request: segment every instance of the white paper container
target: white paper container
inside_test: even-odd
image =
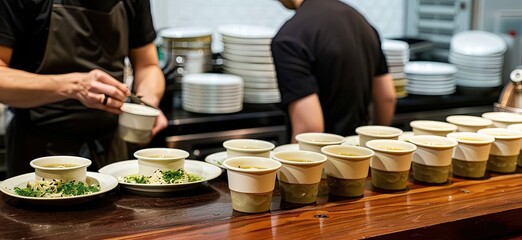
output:
[[[154,125],[157,116],[161,113],[160,110],[138,104],[124,103],[121,109],[123,113],[119,115],[119,131],[120,137],[124,140],[128,142],[139,143],[146,143],[150,141],[150,132]]]
[[[326,173],[329,176],[342,179],[361,179],[367,177],[370,164],[370,160],[375,153],[371,150],[367,148],[354,146],[342,145],[334,145],[330,146],[325,146],[320,150],[329,158],[325,165]],[[341,155],[339,153],[346,153],[354,154],[353,156]]]
[[[482,114],[482,117],[489,119],[493,121],[493,126],[499,128],[505,128],[509,125],[517,123],[522,123],[522,115],[516,113],[506,112],[487,112]]]
[[[508,125],[507,129],[511,129],[515,130],[520,131],[522,132],[522,123],[517,123],[519,124],[514,124]],[[522,147],[522,143],[521,142],[521,147]],[[522,152],[522,148],[521,149]]]
[[[445,137],[448,134],[457,130],[457,126],[453,124],[444,122],[437,121],[423,120],[416,120],[409,123],[412,128],[414,135],[434,135],[441,136]]]
[[[189,153],[183,150],[171,148],[147,148],[135,152],[134,155],[138,160],[139,174],[143,175],[152,176],[155,171],[159,169],[162,170],[174,170],[183,169],[185,160],[189,155]],[[159,156],[165,156],[163,157],[157,157]]]
[[[407,171],[410,169],[413,155],[413,152],[418,148],[413,144],[398,140],[372,140],[367,142],[367,147],[373,150],[375,153],[370,162],[370,167],[383,171],[400,172]],[[390,148],[397,148],[400,150],[387,150],[383,147]]]
[[[432,166],[447,166],[451,165],[452,161],[453,149],[459,143],[455,140],[450,138],[445,137],[425,135],[419,136],[414,136],[409,139],[409,141],[417,146],[417,148],[414,153],[412,161],[423,165]]]
[[[223,164],[227,169],[229,189],[237,192],[246,193],[266,193],[274,190],[276,177],[276,171],[281,167],[281,163],[275,160],[269,158],[255,157],[233,157],[235,158],[230,158],[224,161]],[[260,167],[264,169],[248,169],[238,168],[238,166]]]
[[[43,179],[48,180],[57,179],[65,181],[69,181],[86,182],[87,167],[91,165],[91,160],[85,158],[73,156],[49,156],[35,159],[30,162],[30,166],[35,169],[35,180],[41,180]],[[71,164],[71,166],[67,166],[62,168],[53,167],[49,166],[55,164]]]
[[[483,162],[488,160],[492,144],[495,140],[495,138],[489,135],[479,133],[471,132],[457,132],[448,134],[448,138],[455,139],[458,143],[453,152],[453,158],[463,161],[478,162]],[[469,139],[477,139],[477,141],[471,140]]]
[[[231,158],[235,157],[246,156],[261,157],[270,158],[270,151],[275,148],[275,145],[269,142],[261,140],[251,139],[233,139],[224,142],[223,145],[227,152],[227,158]]]
[[[495,140],[492,145],[490,155],[501,156],[511,156],[518,155],[520,151],[522,137],[522,133],[516,130],[503,128],[485,128],[487,129],[482,129],[477,132],[493,136]]]
[[[364,147],[365,147],[366,142],[371,140],[378,139],[387,139],[398,140],[398,138],[403,132],[402,130],[394,127],[382,126],[372,125],[368,125],[370,126],[362,126],[355,129],[356,132],[359,136],[359,146]]]
[[[457,131],[460,132],[476,132],[480,129],[486,128],[491,126],[493,124],[492,120],[480,117],[463,115],[451,115],[453,116],[449,116],[445,119],[450,123],[455,124],[457,127]]]
[[[314,152],[321,153],[321,148],[325,146],[342,144],[345,140],[345,138],[341,136],[335,134],[323,133],[303,133],[297,135],[295,137],[299,145],[300,150],[310,151]]]
[[[322,154],[317,153],[308,151],[302,151],[298,150],[296,151],[282,151],[273,153],[272,158],[282,163],[282,167],[277,171],[277,176],[280,181],[293,184],[312,184],[319,183],[321,179],[322,171],[324,164],[327,160],[327,157]],[[292,159],[296,159],[307,160],[307,162],[292,161]]]

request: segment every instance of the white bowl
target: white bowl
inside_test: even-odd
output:
[[[270,151],[275,148],[274,144],[270,142],[262,140],[250,139],[231,139],[233,140],[228,140],[223,143],[223,147],[227,149],[227,158],[239,157],[242,156],[263,157],[270,158]]]
[[[35,169],[35,180],[48,180],[57,179],[65,181],[69,181],[86,182],[87,167],[91,165],[91,160],[85,158],[73,156],[49,156],[35,159],[30,162],[30,166]]]
[[[457,126],[453,124],[444,122],[437,121],[423,120],[417,120],[410,122],[410,124],[415,135],[432,135],[445,136],[448,134],[457,130]]]
[[[184,164],[185,160],[189,155],[189,153],[185,151],[180,149],[168,148],[147,148],[145,149],[139,150],[134,153],[134,157],[138,159],[139,170],[139,174],[143,175],[152,176],[156,170],[175,170],[184,169]]]
[[[520,114],[508,112],[487,112],[482,114],[482,117],[492,120],[495,127],[501,128],[505,128],[509,125],[517,123],[522,123],[522,115]]]
[[[150,137],[151,131],[153,127],[157,116],[160,115],[161,111],[157,109],[142,105],[138,104],[128,103],[124,103],[121,109],[123,112],[119,117],[120,135],[124,140],[128,142],[139,143],[146,143],[150,141]]]

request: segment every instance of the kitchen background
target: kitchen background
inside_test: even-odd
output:
[[[378,30],[383,38],[416,38],[429,40],[431,45],[427,48],[416,49],[423,53],[418,56],[437,61],[447,61],[449,43],[453,35],[461,31],[472,29],[489,31],[497,34],[505,39],[509,49],[505,55],[503,84],[509,81],[507,74],[517,66],[522,64],[522,0],[370,0],[342,0],[359,10]],[[217,26],[225,24],[251,24],[277,28],[293,15],[293,11],[285,9],[277,0],[151,0],[153,18],[155,26],[158,31],[171,27],[206,27],[214,30],[212,46],[212,52],[217,53],[222,51],[223,47],[220,36],[217,32]],[[3,105],[0,103],[0,177],[5,167],[3,158],[5,154],[3,137],[6,119]],[[410,45],[410,52],[415,53],[414,45]]]

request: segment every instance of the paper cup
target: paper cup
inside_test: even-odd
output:
[[[161,114],[160,110],[146,106],[138,104],[128,103],[124,103],[120,110],[124,111],[119,116],[119,134],[122,139],[128,142],[135,143],[148,143],[151,138],[151,131],[154,125],[157,116]]]
[[[55,179],[61,180],[66,182],[71,181],[82,182],[86,183],[87,167],[91,165],[91,160],[85,158],[73,156],[49,156],[35,159],[30,162],[30,166],[35,169],[35,180],[42,180],[51,181]]]
[[[230,158],[244,156],[261,157],[270,158],[270,151],[275,148],[275,145],[269,142],[261,140],[251,139],[234,139],[223,142],[223,145],[226,150],[227,154],[227,158]]]
[[[413,155],[413,176],[415,180],[428,183],[433,183],[438,184],[447,182],[452,161],[453,148],[459,143],[455,140],[450,138],[437,136],[425,135],[420,136],[414,136],[409,139],[409,141],[417,146],[417,148]]]
[[[358,197],[364,195],[365,186],[369,168],[370,160],[375,152],[367,148],[354,146],[342,145],[324,146],[321,150],[328,158],[326,165],[326,172],[329,188],[329,193],[335,195],[347,197]]]
[[[295,136],[298,143],[300,150],[310,151],[314,152],[321,153],[321,148],[325,146],[342,144],[345,140],[345,138],[339,135],[326,133],[302,133]]]
[[[512,124],[507,127],[507,129],[511,129],[515,130],[520,131],[522,132],[522,123],[517,123],[519,124]],[[517,162],[517,165],[520,167],[522,167],[522,142],[521,145],[521,152],[520,150],[518,158]]]
[[[487,163],[489,157],[491,146],[495,139],[494,137],[484,134],[472,132],[457,132],[448,134],[448,138],[455,139],[458,143],[453,152],[452,159],[452,169],[453,175],[468,178],[480,178],[485,175]]]
[[[404,132],[402,130],[394,127],[382,126],[371,125],[369,126],[363,126],[356,128],[356,132],[359,136],[359,146],[364,147],[365,147],[366,142],[370,140],[381,139],[387,139],[398,140],[399,136]]]
[[[484,118],[480,117],[463,115],[453,115],[447,117],[446,120],[447,121],[457,126],[457,131],[460,132],[476,132],[481,129],[490,127],[491,126],[493,122],[489,119]]]
[[[224,160],[223,164],[227,170],[229,188],[231,192],[232,206],[234,210],[247,213],[252,213],[265,212],[270,210],[272,195],[272,193],[275,187],[276,171],[281,167],[281,163],[273,159],[260,157],[235,157]]]
[[[516,113],[506,112],[487,112],[482,114],[482,117],[488,119],[492,120],[493,123],[493,127],[500,128],[505,128],[509,125],[518,123],[522,123],[522,115]]]
[[[189,155],[189,153],[185,151],[180,149],[168,148],[147,148],[135,152],[134,155],[138,160],[139,174],[148,176],[152,176],[156,170],[172,170],[176,171],[180,169],[184,169],[185,160]]]
[[[478,133],[481,133],[493,136],[495,140],[492,145],[490,152],[489,158],[487,164],[487,170],[495,172],[504,173],[510,173],[515,171],[517,163],[518,156],[520,152],[520,148],[522,137],[522,133],[516,130],[503,128],[486,128],[478,131]]]
[[[389,190],[402,190],[406,188],[408,176],[412,161],[413,153],[417,148],[414,144],[398,140],[371,140],[366,143],[367,147],[373,150],[375,154],[370,161],[370,165],[372,177],[372,185],[378,188]]]
[[[441,136],[445,137],[448,134],[456,131],[457,130],[457,126],[453,124],[444,122],[437,121],[423,120],[416,120],[409,123],[412,128],[414,135],[432,135]]]
[[[323,167],[327,159],[323,154],[307,151],[295,150],[297,151],[281,151],[273,154],[272,158],[282,163],[282,167],[277,171],[277,177],[279,180],[280,187],[283,200],[291,203],[306,204],[315,202],[317,197],[319,184]]]

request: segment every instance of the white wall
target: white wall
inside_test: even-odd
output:
[[[261,25],[278,28],[287,19],[293,15],[293,11],[285,9],[278,1],[274,0],[151,0],[154,22],[156,29],[160,29],[168,27],[202,26],[216,29],[218,25],[234,23]],[[389,37],[402,36],[404,33],[404,0],[342,0],[360,10],[378,30],[383,37]],[[221,47],[219,42],[215,42],[213,46],[213,52],[219,52]]]

